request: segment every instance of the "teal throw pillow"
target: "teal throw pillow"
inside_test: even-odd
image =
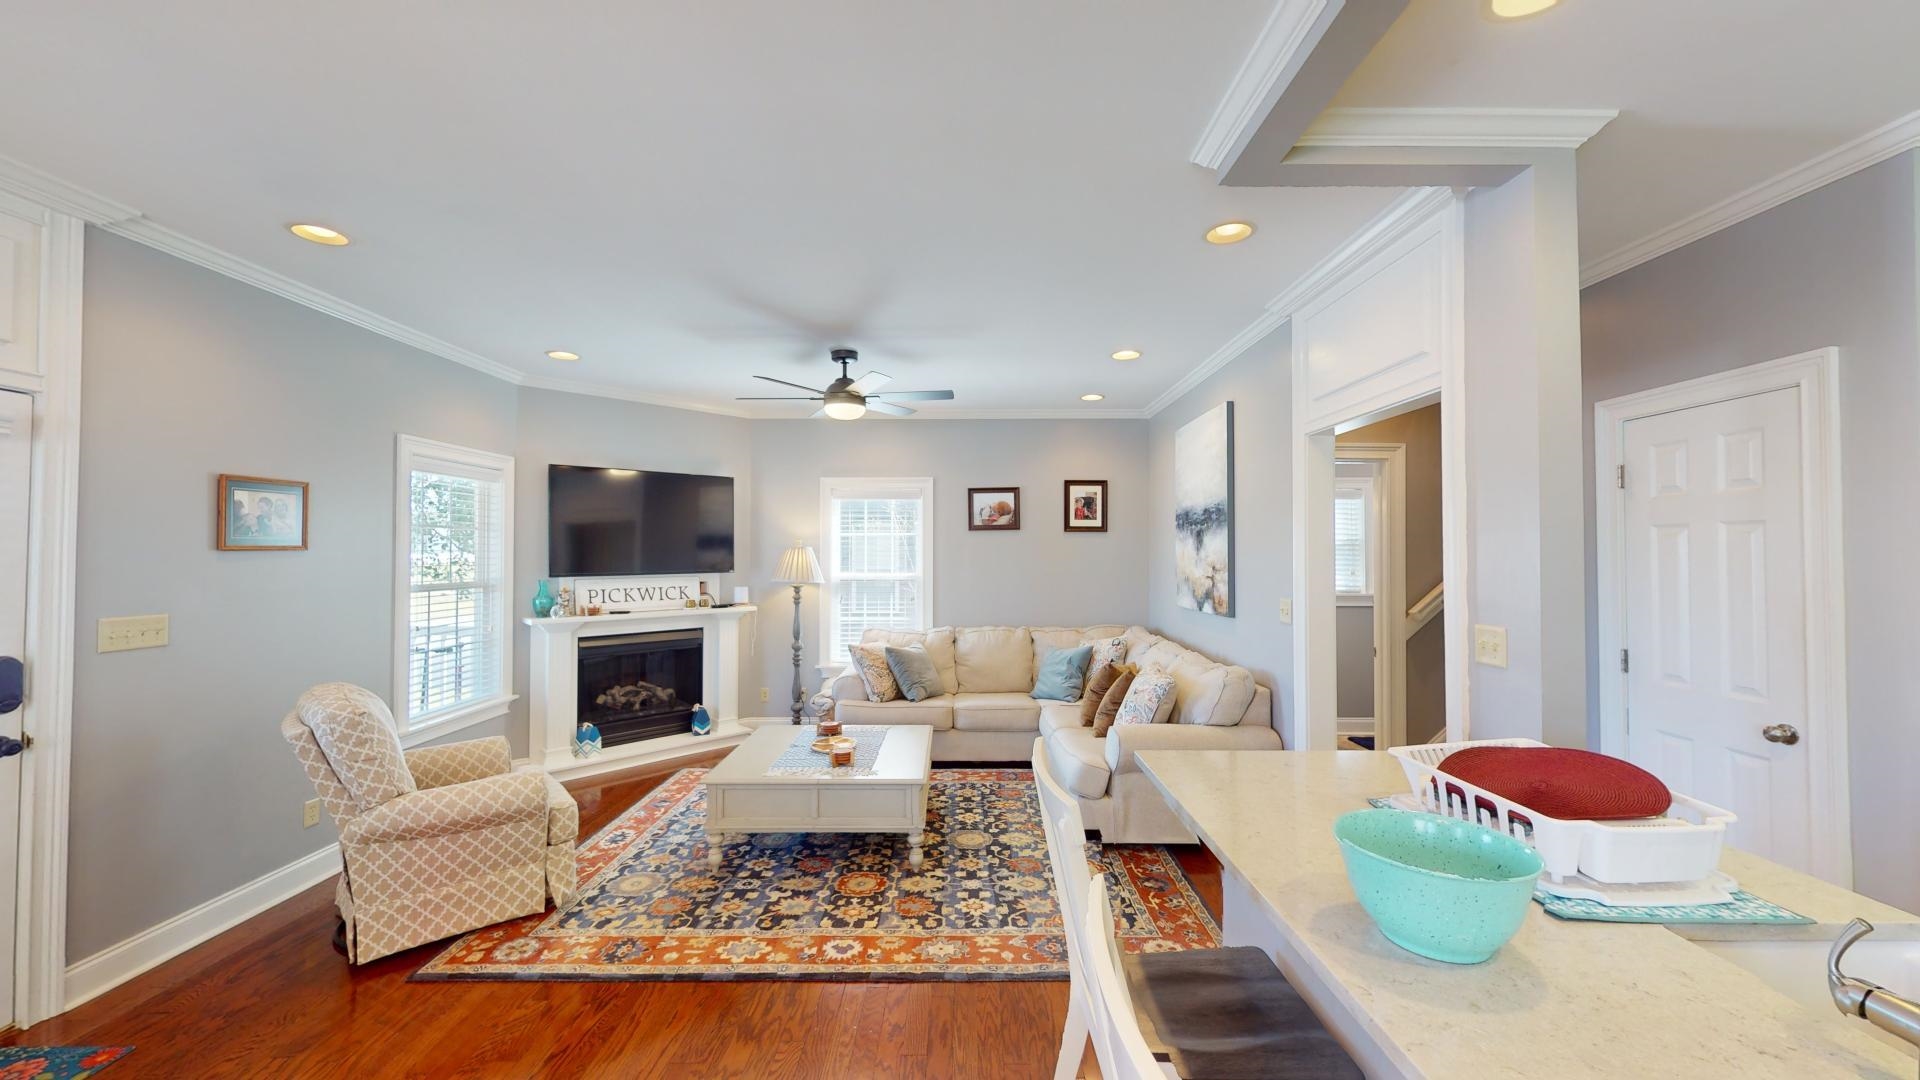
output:
[[[884,651],[887,664],[893,674],[903,697],[913,702],[942,695],[944,690],[937,668],[925,648],[913,647],[902,648],[889,646]]]
[[[1082,696],[1092,655],[1092,645],[1083,645],[1070,649],[1054,649],[1043,657],[1031,698],[1071,702],[1078,701]]]

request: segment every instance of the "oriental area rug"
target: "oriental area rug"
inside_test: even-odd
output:
[[[931,775],[924,866],[910,870],[904,836],[770,833],[729,836],[722,870],[707,870],[702,769],[681,770],[579,849],[580,895],[566,907],[466,934],[414,974],[415,980],[720,980],[883,981],[1066,980],[1065,944],[1031,772],[1011,769],[935,769]],[[1219,929],[1170,853],[1161,847],[1087,845],[1094,872],[1107,872],[1117,924],[1127,951],[1168,951],[1219,946]]]

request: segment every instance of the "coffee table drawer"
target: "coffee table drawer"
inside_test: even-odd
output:
[[[816,790],[811,787],[725,787],[709,791],[710,813],[720,821],[763,820],[784,818],[802,820],[815,817]]]
[[[914,807],[915,790],[907,788],[870,787],[826,787],[819,790],[818,817],[823,820],[846,820],[910,822]]]

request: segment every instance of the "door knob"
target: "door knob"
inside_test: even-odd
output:
[[[1762,730],[1763,737],[1769,741],[1787,745],[1796,744],[1800,738],[1799,732],[1793,725],[1781,723],[1764,726]]]

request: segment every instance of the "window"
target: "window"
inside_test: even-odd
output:
[[[511,699],[511,563],[513,458],[402,435],[398,443],[396,489],[396,652],[394,714],[404,734],[417,741],[504,714]]]
[[[1369,477],[1336,476],[1334,495],[1334,569],[1336,594],[1341,597],[1370,598],[1374,587],[1377,544],[1373,478]]]
[[[842,664],[849,660],[848,648],[869,628],[925,629],[931,620],[929,581],[932,486],[931,478],[830,478],[822,480],[822,563],[827,581],[823,597],[823,664]]]

